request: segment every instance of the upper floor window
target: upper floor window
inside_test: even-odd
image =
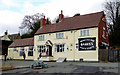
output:
[[[17,51],[17,47],[16,49],[14,46],[13,51]]]
[[[20,50],[20,56],[23,56],[24,52],[24,47],[21,47]]]
[[[64,38],[64,33],[56,33],[56,38],[59,39]]]
[[[30,46],[28,52],[28,56],[33,56],[33,46]]]
[[[45,36],[44,35],[40,35],[38,39],[39,41],[40,39],[40,41],[45,39]]]
[[[65,50],[65,44],[55,44],[55,52],[64,52]]]
[[[46,50],[46,46],[44,45],[41,45],[37,46],[38,53],[39,52],[45,52]]]
[[[89,36],[89,30],[81,30],[80,32],[80,36]]]

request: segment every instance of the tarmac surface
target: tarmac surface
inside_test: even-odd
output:
[[[100,75],[120,75],[119,70],[118,70],[120,66],[119,64],[120,64],[120,63],[94,63],[80,62],[65,62],[61,63],[55,62],[46,62],[48,66],[48,68],[38,69],[33,69],[27,68],[17,69],[5,71],[2,71],[2,74],[4,75],[13,74],[11,75],[15,74],[24,75],[24,74],[31,75],[40,73],[43,74],[53,74],[51,75],[56,74],[67,74],[65,73],[72,75],[76,74],[89,75],[97,75],[95,74]],[[13,64],[17,67],[26,67],[24,66],[28,67],[31,66],[29,65],[35,61],[2,61],[2,64]]]

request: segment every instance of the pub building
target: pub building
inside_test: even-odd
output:
[[[41,22],[40,27],[37,31],[34,36],[34,45],[31,51],[33,51],[33,55],[31,59],[34,60],[38,60],[39,55],[41,52],[41,56],[40,60],[47,61],[55,61],[59,59],[60,58],[66,58],[66,61],[81,61],[79,60],[88,61],[99,61],[99,50],[100,48],[104,49],[108,47],[109,46],[109,42],[108,37],[109,39],[105,16],[103,11],[99,12],[82,15],[78,15],[71,17],[64,18],[63,11],[61,11],[61,12],[59,15],[59,22],[54,24],[48,25],[46,25],[46,21],[45,16],[40,20]],[[20,54],[21,51],[26,51],[27,58],[28,57],[30,57],[28,54],[29,48],[26,47],[26,45],[18,46],[16,45],[20,42],[13,42],[9,47],[8,58],[12,57],[12,55],[16,56],[15,59],[23,59]],[[17,48],[18,52],[14,51],[14,48]],[[27,43],[25,42],[25,40],[23,44]],[[27,49],[24,49],[22,48],[26,48]],[[26,40],[28,40],[27,38]],[[26,61],[27,59],[26,57]],[[13,52],[10,52],[11,51]]]

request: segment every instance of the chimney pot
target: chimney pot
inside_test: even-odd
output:
[[[63,11],[61,9],[61,14],[63,14]]]
[[[9,34],[8,33],[8,30],[6,30],[5,35]]]
[[[61,14],[59,14],[59,22],[64,18],[63,11],[61,9]]]
[[[45,15],[44,18],[45,20]]]
[[[40,23],[40,27],[44,26],[45,24],[46,26],[46,20],[44,15],[44,18],[41,18]]]

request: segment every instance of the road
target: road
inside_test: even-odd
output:
[[[86,74],[84,75],[88,74],[92,74],[95,75],[93,74],[97,75],[95,74],[100,75],[116,75],[118,74],[118,70],[119,66],[118,68],[118,63],[85,63],[81,62],[83,63],[79,62],[65,62],[61,63],[53,62],[47,62],[48,66],[48,68],[40,69],[32,69],[28,68],[18,69],[6,71],[3,71],[2,74],[6,74],[5,75],[9,73],[12,74],[10,73],[17,74],[24,74],[22,75],[26,74],[30,75],[31,73],[31,75],[37,73],[47,73],[51,74],[62,73],[77,74]],[[28,65],[34,61],[21,61],[23,62],[19,61],[17,61],[12,64],[15,64],[16,66],[19,65],[23,65],[21,66],[25,65]],[[8,62],[5,63],[8,64]]]

